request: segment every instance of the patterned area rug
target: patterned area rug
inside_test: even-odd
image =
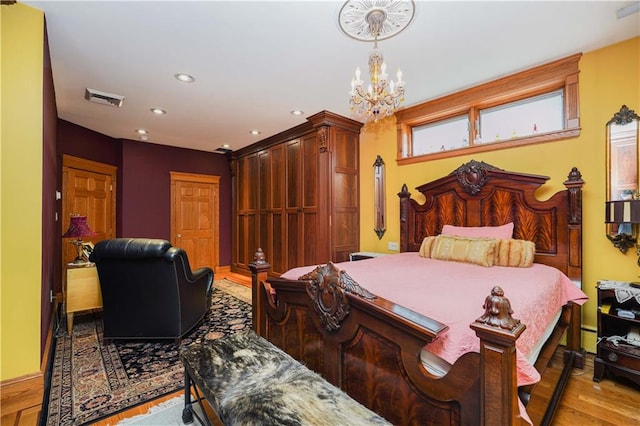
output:
[[[179,357],[179,348],[171,341],[142,341],[138,342],[116,341],[105,347],[102,343],[102,315],[98,312],[74,316],[74,335],[65,334],[57,338],[52,371],[48,410],[46,420],[46,425],[78,425],[87,424],[129,408],[183,388],[184,373]],[[215,281],[211,308],[202,322],[183,338],[182,346],[219,338],[227,334],[251,327],[250,289],[226,280]]]

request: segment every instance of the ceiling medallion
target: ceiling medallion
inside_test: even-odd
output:
[[[415,11],[415,5],[413,0],[348,0],[342,7],[339,13],[339,25],[341,30],[348,36],[357,40],[366,42],[386,40],[398,34],[410,25],[414,17]],[[378,34],[372,32],[370,24],[368,20],[371,14],[379,12],[383,15],[383,21]]]
[[[350,103],[350,109],[353,115],[366,123],[372,121],[376,122],[380,119],[393,114],[396,108],[404,101],[405,83],[402,79],[402,73],[398,68],[397,75],[397,80],[388,80],[387,67],[382,53],[378,48],[378,41],[390,38],[404,30],[413,20],[415,6],[413,1],[399,0],[348,0],[341,9],[339,15],[339,24],[342,31],[348,36],[361,41],[374,41],[374,47],[369,56],[369,63],[370,83],[365,90],[363,86],[364,82],[360,78],[360,68],[356,67],[355,78],[351,80]]]

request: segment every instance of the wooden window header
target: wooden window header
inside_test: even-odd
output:
[[[580,128],[579,119],[578,77],[579,71],[578,65],[582,54],[580,53],[556,61],[545,64],[426,102],[396,111],[398,144],[397,159],[399,164],[406,164],[433,159],[506,148],[521,145],[544,142],[578,136]],[[412,128],[456,116],[468,114],[471,125],[474,126],[479,110],[550,92],[559,89],[564,90],[564,108],[565,128],[561,131],[520,138],[510,141],[472,146],[455,150],[412,157],[403,157],[404,148],[411,145]]]

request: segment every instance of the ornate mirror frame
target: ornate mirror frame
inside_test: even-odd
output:
[[[640,117],[625,105],[620,108],[606,124],[606,204],[605,217],[607,238],[623,253],[636,244],[636,239],[632,227],[635,220],[627,219],[619,219],[622,215],[621,210],[635,209],[636,202],[624,202],[639,199],[638,189],[640,172],[640,146],[639,127]],[[631,216],[629,211],[624,217]]]
[[[379,239],[381,240],[386,230],[385,220],[386,214],[385,189],[385,164],[380,155],[377,155],[376,159],[373,165],[374,169],[374,223],[375,227],[374,230]]]

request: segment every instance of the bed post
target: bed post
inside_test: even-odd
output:
[[[582,255],[581,251],[582,231],[582,187],[585,183],[579,170],[574,166],[568,175],[568,177],[564,184],[568,192],[568,215],[567,219],[568,223],[569,243],[569,255],[567,271],[567,275],[572,281],[580,283],[580,288],[582,288]],[[584,352],[581,341],[581,306],[577,304],[572,304],[571,323],[566,336],[567,351],[564,353],[566,363],[569,357],[568,351],[575,351],[575,356],[574,365],[579,368],[584,368]]]
[[[402,185],[401,192],[397,194],[399,196],[400,200],[400,252],[404,252],[408,251],[408,232],[407,225],[408,227],[407,215],[410,199],[411,194],[408,190],[406,183]]]
[[[266,262],[264,253],[259,247],[254,255],[254,261],[248,264],[248,266],[252,274],[252,326],[257,335],[263,336],[265,316],[262,314],[264,309],[263,302],[261,298],[260,286],[262,281],[266,280],[268,271],[271,265]]]
[[[520,412],[518,403],[516,357],[516,341],[526,327],[518,320],[513,318],[509,300],[505,298],[502,288],[495,286],[487,297],[483,306],[485,314],[470,325],[480,340],[480,425],[510,425],[519,424]]]

